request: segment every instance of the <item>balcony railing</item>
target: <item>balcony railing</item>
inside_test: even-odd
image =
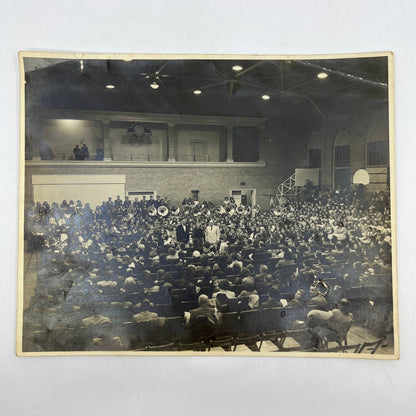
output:
[[[189,155],[175,155],[175,160],[178,162],[219,162],[221,161],[219,155],[191,155],[187,154]]]
[[[175,154],[173,158],[166,154],[144,154],[118,153],[114,153],[108,156],[101,153],[90,153],[88,159],[75,160],[73,153],[53,152],[54,153],[40,158],[41,160],[50,161],[73,161],[74,163],[82,161],[102,161],[105,159],[106,161],[123,162],[139,162],[143,163],[148,162],[165,162],[170,161],[190,163],[221,163],[226,161],[225,156],[213,155],[208,154],[204,155]],[[239,155],[235,161],[254,162],[258,162],[258,159],[254,159],[251,155],[245,155],[241,158]],[[38,161],[40,157],[36,157],[31,158],[26,155],[26,160],[31,160]]]
[[[168,156],[164,154],[163,155],[157,154],[138,155],[136,154],[114,153],[112,156],[112,160],[115,161],[128,161],[133,162],[135,161],[140,162],[167,161]]]

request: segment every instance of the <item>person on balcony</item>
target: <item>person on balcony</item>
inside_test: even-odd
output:
[[[81,148],[80,150],[79,145],[76,145],[74,149],[73,150],[75,160],[82,160],[81,153]]]
[[[86,144],[83,144],[82,148],[80,150],[81,160],[89,160],[89,150]]]

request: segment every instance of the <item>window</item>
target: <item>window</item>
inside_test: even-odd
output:
[[[367,165],[388,165],[388,142],[384,141],[385,142],[371,142],[367,143]]]
[[[350,145],[345,145],[343,146],[339,146],[335,147],[335,167],[348,167],[350,166],[351,158],[351,150]]]
[[[321,149],[310,149],[308,153],[308,168],[321,168]]]
[[[348,168],[346,169],[335,169],[334,174],[334,183],[335,187],[341,187],[341,188],[345,187],[349,187],[351,182],[351,178],[350,169]]]

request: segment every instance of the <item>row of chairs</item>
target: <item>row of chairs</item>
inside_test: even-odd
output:
[[[237,347],[243,344],[249,346],[252,351],[261,352],[262,345],[266,341],[270,341],[277,346],[276,352],[287,351],[292,351],[295,349],[284,349],[284,343],[286,339],[291,334],[284,331],[276,334],[250,337],[226,337],[218,339],[211,339],[207,341],[185,342],[181,341],[160,345],[149,345],[144,348],[138,349],[136,351],[158,352],[195,351],[199,352],[206,351],[211,351],[211,349],[220,347],[225,351],[236,351]],[[379,339],[375,341],[352,345],[339,345],[335,347],[302,351],[304,352],[331,353],[375,354],[382,343],[384,339]]]
[[[333,347],[329,347],[328,343],[324,343],[319,346],[319,348],[309,349],[302,349],[302,347],[285,347],[283,344],[281,350],[284,351],[296,351],[326,353],[337,352],[348,353],[350,352],[360,354],[375,354],[378,349],[382,344],[385,338],[381,338],[374,341],[370,341],[352,345],[342,344],[337,343],[337,345]],[[302,335],[302,330],[294,330],[290,331],[286,331],[286,339],[290,339],[299,340],[299,336]]]
[[[128,350],[146,345],[156,344],[164,341],[168,343],[175,339],[179,339],[191,336],[185,327],[185,320],[183,316],[163,317],[137,323],[129,321],[123,322],[115,322],[104,327],[92,328],[84,328],[77,326],[57,326],[50,329],[35,324],[32,328],[26,327],[24,334],[24,344],[29,348],[34,345],[41,350],[83,350],[89,339],[98,337],[105,338],[121,337],[123,349]],[[203,337],[219,337],[230,336],[234,337],[249,336],[255,336],[266,333],[280,331],[286,328],[291,328],[294,319],[306,316],[307,310],[285,310],[281,308],[272,308],[270,309],[223,313],[221,324],[216,327],[212,333],[202,334]]]
[[[200,334],[197,340],[185,329],[184,317],[162,318],[138,323],[128,322],[120,324],[111,324],[95,328],[70,327],[59,327],[51,329],[46,329],[36,325],[24,332],[23,351],[81,351],[91,349],[111,350],[113,348],[117,350],[176,351],[194,350],[203,351],[208,348],[221,347],[228,351],[233,346],[235,351],[238,345],[244,344],[253,351],[261,351],[263,342],[270,341],[276,345],[278,351],[292,351],[301,350],[301,347],[285,347],[285,341],[289,338],[296,340],[305,335],[305,330],[291,330],[291,317],[288,317],[289,321],[285,322],[286,316],[282,316],[285,311],[279,308],[274,308],[269,310],[257,311],[244,311],[239,314],[235,312],[223,314],[221,324],[211,333]],[[333,348],[328,348],[328,344],[316,352],[336,352],[375,353],[383,341],[383,339],[372,342],[366,342],[360,345],[338,345]],[[92,341],[97,339],[104,340],[96,346]],[[120,339],[119,343],[114,343],[114,339]]]

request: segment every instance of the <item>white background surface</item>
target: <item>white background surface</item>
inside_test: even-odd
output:
[[[291,2],[231,0],[213,1],[156,0],[112,1],[3,0],[0,5],[1,73],[0,78],[1,215],[1,263],[3,267],[0,282],[0,412],[5,415],[193,415],[197,414],[282,415],[386,415],[413,414],[416,401],[415,361],[416,349],[415,310],[414,166],[415,162],[415,7],[412,1],[313,1],[299,0]],[[401,347],[401,361],[383,361],[280,358],[63,357],[47,358],[15,358],[15,332],[17,241],[19,80],[17,50],[86,52],[205,53],[333,53],[391,51],[395,52],[396,156],[397,165],[399,284]]]

